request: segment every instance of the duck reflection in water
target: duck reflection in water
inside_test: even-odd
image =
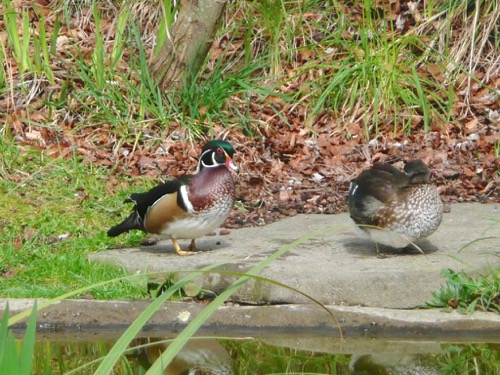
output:
[[[434,362],[433,356],[428,354],[413,354],[391,353],[374,353],[372,354],[363,354],[353,355],[351,359],[350,368],[353,375],[429,375],[440,375],[439,367]]]
[[[216,339],[193,339],[188,342],[165,369],[163,374],[168,375],[234,375],[234,370],[231,358],[225,348]],[[155,362],[168,347],[168,343],[161,342],[163,339],[155,338],[134,339],[133,346],[137,346],[159,342],[156,344],[147,346],[139,349],[133,356],[136,357],[141,366],[147,369]]]

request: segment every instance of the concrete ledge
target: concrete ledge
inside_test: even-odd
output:
[[[493,313],[476,312],[471,315],[462,315],[455,312],[447,313],[436,310],[400,310],[360,307],[328,306],[336,321],[322,308],[316,305],[239,306],[232,305],[219,308],[208,320],[199,334],[213,334],[219,336],[237,336],[268,337],[293,335],[295,337],[322,336],[331,340],[340,338],[338,327],[341,327],[345,338],[381,338],[397,340],[403,339],[441,341],[480,342],[500,342],[500,316]],[[48,338],[65,336],[65,341],[72,337],[80,339],[117,338],[148,305],[150,301],[106,301],[84,300],[65,300],[39,311],[37,323],[39,333]],[[146,337],[173,336],[185,327],[206,306],[198,303],[168,302],[157,312],[143,329],[140,336]],[[34,300],[17,300],[0,300],[0,310],[4,310],[7,301],[12,315],[31,307]],[[24,322],[13,326],[15,332],[25,329]]]

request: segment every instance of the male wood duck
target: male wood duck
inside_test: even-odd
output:
[[[433,233],[441,223],[443,212],[443,205],[435,186],[430,183],[430,170],[421,160],[417,159],[406,164],[403,173],[391,165],[382,163],[376,163],[369,169],[362,172],[351,183],[348,195],[348,201],[351,218],[364,230],[368,233],[377,245],[377,254],[379,257],[378,243],[396,248],[405,247],[417,239],[426,237]]]
[[[229,169],[238,172],[238,168],[232,160],[234,150],[229,142],[218,140],[213,140],[206,143],[200,156],[196,174],[183,176],[155,187],[148,192],[132,194],[124,203],[135,203],[132,213],[121,223],[113,227],[107,232],[108,236],[114,237],[133,229],[137,229],[160,237],[171,238],[176,254],[183,255],[191,254],[196,250],[195,239],[213,231],[217,228],[226,220],[233,205],[235,192],[233,179]],[[177,239],[192,239],[188,251],[182,251],[178,243]]]
[[[216,339],[208,339],[196,338],[192,340],[189,340],[163,371],[162,373],[166,375],[235,375],[233,362],[227,350]],[[157,361],[162,353],[169,347],[163,340],[151,338],[142,338],[134,340],[134,347],[142,347],[129,356],[133,358],[145,369],[149,369],[153,363]]]

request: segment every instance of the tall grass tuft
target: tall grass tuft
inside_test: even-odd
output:
[[[2,0],[3,10],[3,20],[7,37],[7,45],[2,45],[1,62],[9,55],[4,51],[9,50],[17,66],[17,74],[20,79],[27,73],[32,77],[46,78],[52,85],[56,81],[51,66],[51,61],[46,33],[46,22],[43,15],[36,16],[36,21],[32,22],[29,10],[25,7],[19,9],[17,4],[11,0]],[[53,31],[57,33],[57,28]],[[51,48],[55,48],[54,44]]]
[[[441,271],[447,279],[446,284],[442,286],[439,290],[432,293],[433,299],[427,302],[427,305],[431,307],[440,307],[448,310],[455,309],[459,312],[469,314],[478,309],[500,313],[500,274],[498,270],[487,274],[480,274],[474,277],[462,271],[454,271],[450,269]]]
[[[9,45],[12,49],[12,54],[16,61],[19,65],[19,72],[21,76],[26,68],[27,70],[27,61],[28,51],[23,50],[23,45],[21,40],[21,36],[19,33],[19,28],[17,22],[18,18],[18,14],[11,0],[2,0],[3,8],[3,19],[5,26],[7,34],[7,38]],[[23,21],[23,26],[25,24]]]
[[[5,86],[7,81],[6,80],[6,75],[7,71],[3,64],[1,64],[0,67],[0,88],[6,87]],[[1,39],[0,40],[0,61],[5,61],[5,56],[6,56],[4,43],[3,43]],[[0,91],[1,93],[1,88]]]
[[[427,47],[417,36],[405,34],[399,36],[390,24],[385,21],[390,15],[384,14],[375,20],[372,14],[374,3],[370,0],[365,0],[363,4],[363,18],[358,22],[338,22],[335,29],[325,31],[327,36],[322,43],[323,53],[326,57],[326,62],[318,65],[313,63],[304,67],[305,72],[313,72],[317,77],[313,83],[313,93],[316,99],[310,114],[310,123],[326,108],[342,116],[341,124],[363,121],[366,138],[377,136],[380,126],[392,125],[394,132],[409,132],[417,127],[429,130],[431,122],[439,115],[442,119],[446,117],[448,93],[444,87],[428,79],[416,69],[414,63]],[[338,14],[339,20],[343,19],[342,15]]]
[[[451,110],[456,103],[455,92],[465,84],[466,105],[474,82],[485,84],[498,72],[499,35],[495,31],[500,15],[496,2],[483,0],[429,1],[409,15],[416,24],[403,32],[396,28],[391,8],[373,0],[357,0],[351,3],[310,1],[276,1],[228,3],[225,17],[212,51],[201,74],[186,77],[184,88],[174,94],[161,93],[148,73],[148,63],[155,50],[167,40],[169,27],[175,19],[178,2],[167,0],[116,4],[87,1],[53,2],[47,16],[29,10],[29,6],[16,7],[14,0],[1,0],[7,40],[0,48],[0,57],[7,62],[0,69],[0,84],[10,85],[11,95],[17,99],[26,96],[27,87],[14,82],[45,80],[50,84],[50,97],[40,96],[40,102],[46,105],[46,121],[56,123],[68,113],[79,113],[78,130],[86,127],[112,124],[118,142],[141,142],[144,132],[158,133],[172,126],[185,126],[194,137],[209,133],[214,126],[239,127],[248,135],[255,135],[262,122],[258,118],[259,109],[269,106],[266,97],[279,94],[280,110],[275,113],[284,124],[289,123],[285,111],[300,105],[306,115],[306,125],[314,125],[325,113],[343,128],[354,122],[364,126],[367,139],[377,136],[380,129],[407,133],[421,129],[428,132],[432,125],[454,121]],[[73,29],[92,30],[87,40],[67,31]],[[430,64],[441,68],[438,78],[427,71]],[[54,67],[61,63],[60,55],[67,75]],[[28,98],[38,97],[39,92],[33,92]],[[58,44],[61,27],[64,34]]]
[[[8,327],[9,315],[9,307],[7,303],[0,326],[0,374],[19,375],[24,375],[31,374],[33,370],[33,356],[35,344],[37,305],[35,300],[35,302],[31,312],[20,351],[18,350],[18,346],[12,332]]]

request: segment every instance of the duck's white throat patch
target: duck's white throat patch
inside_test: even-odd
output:
[[[192,213],[194,212],[194,208],[190,201],[188,197],[188,192],[187,188],[189,188],[185,185],[180,186],[180,190],[181,198],[184,204],[187,209],[188,213]]]

